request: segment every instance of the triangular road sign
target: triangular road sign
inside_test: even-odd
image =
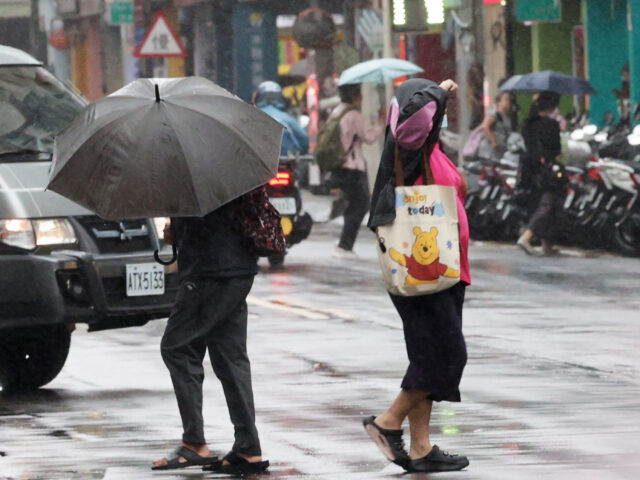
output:
[[[169,23],[166,17],[162,12],[158,12],[144,38],[134,52],[134,56],[139,58],[152,57],[186,57],[187,53],[179,38]]]

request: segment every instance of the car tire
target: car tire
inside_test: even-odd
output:
[[[71,332],[66,324],[7,330],[0,335],[0,384],[5,392],[26,392],[35,390],[53,380],[61,370],[65,363],[70,348]]]

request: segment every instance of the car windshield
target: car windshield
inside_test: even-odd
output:
[[[52,153],[54,137],[71,122],[74,117],[86,104],[82,97],[76,94],[43,67],[35,66],[12,66],[8,67],[0,67],[0,119],[0,156],[6,157],[7,161],[17,161],[9,152],[31,151],[35,153],[40,152]],[[42,155],[22,155],[19,157],[25,161],[37,161]]]

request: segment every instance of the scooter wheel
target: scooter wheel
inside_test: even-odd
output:
[[[279,267],[283,266],[285,258],[285,257],[284,253],[280,255],[273,255],[268,257],[269,264],[273,267]]]

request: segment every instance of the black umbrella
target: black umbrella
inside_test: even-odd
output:
[[[266,114],[215,84],[201,77],[169,79],[139,79],[109,96],[87,107],[55,141],[53,166],[48,188],[111,220],[146,217],[204,216],[218,207],[267,182],[277,173],[283,127]]]
[[[545,71],[513,76],[506,81],[500,88],[501,91],[519,93],[535,93],[545,91],[554,92],[560,94],[596,94],[596,92],[587,80],[577,77],[553,71]]]

